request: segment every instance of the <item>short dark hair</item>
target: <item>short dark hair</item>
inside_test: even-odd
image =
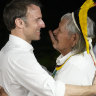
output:
[[[8,4],[6,5],[3,12],[3,16],[4,22],[8,30],[10,31],[15,28],[15,19],[18,18],[26,17],[27,9],[27,7],[31,5],[32,4],[36,5],[37,6],[41,7],[41,4],[39,0],[14,0],[12,1]]]

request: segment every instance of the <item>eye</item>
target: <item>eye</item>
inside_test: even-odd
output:
[[[38,22],[40,19],[41,18],[37,18],[36,21]]]
[[[41,18],[37,18],[36,21],[37,22],[41,21],[43,19]]]

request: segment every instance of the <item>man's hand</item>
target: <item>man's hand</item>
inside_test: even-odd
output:
[[[2,87],[0,85],[0,96],[8,96]]]
[[[49,34],[54,48],[56,49],[57,41],[54,36],[51,30],[50,29]]]

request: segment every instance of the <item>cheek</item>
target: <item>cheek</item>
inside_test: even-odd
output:
[[[64,47],[66,45],[66,41],[64,37],[63,39],[64,35],[63,37],[59,37],[58,40],[58,47]]]
[[[35,26],[32,26],[28,29],[29,35],[36,35],[36,27]]]
[[[66,43],[67,39],[67,37],[62,35],[59,35],[58,38],[58,42],[64,44],[62,43]]]
[[[58,38],[58,42],[59,46],[63,47],[61,48],[66,47],[70,47],[71,41],[69,40],[71,39],[66,36],[62,36]]]

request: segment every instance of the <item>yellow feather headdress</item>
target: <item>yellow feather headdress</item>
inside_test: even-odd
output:
[[[86,49],[88,54],[89,52],[89,43],[87,37],[88,37],[87,34],[87,15],[88,11],[90,8],[95,6],[96,5],[94,1],[92,0],[86,0],[82,6],[81,7],[79,13],[79,21],[82,32],[86,43]]]
[[[95,6],[96,6],[96,2],[95,4],[96,0],[86,0],[80,8],[79,12],[78,16],[79,14],[79,22],[80,30],[81,30],[85,40],[86,44],[86,48],[88,55],[89,53],[89,44],[88,40],[87,36],[88,38],[87,29],[87,14],[89,9]]]

